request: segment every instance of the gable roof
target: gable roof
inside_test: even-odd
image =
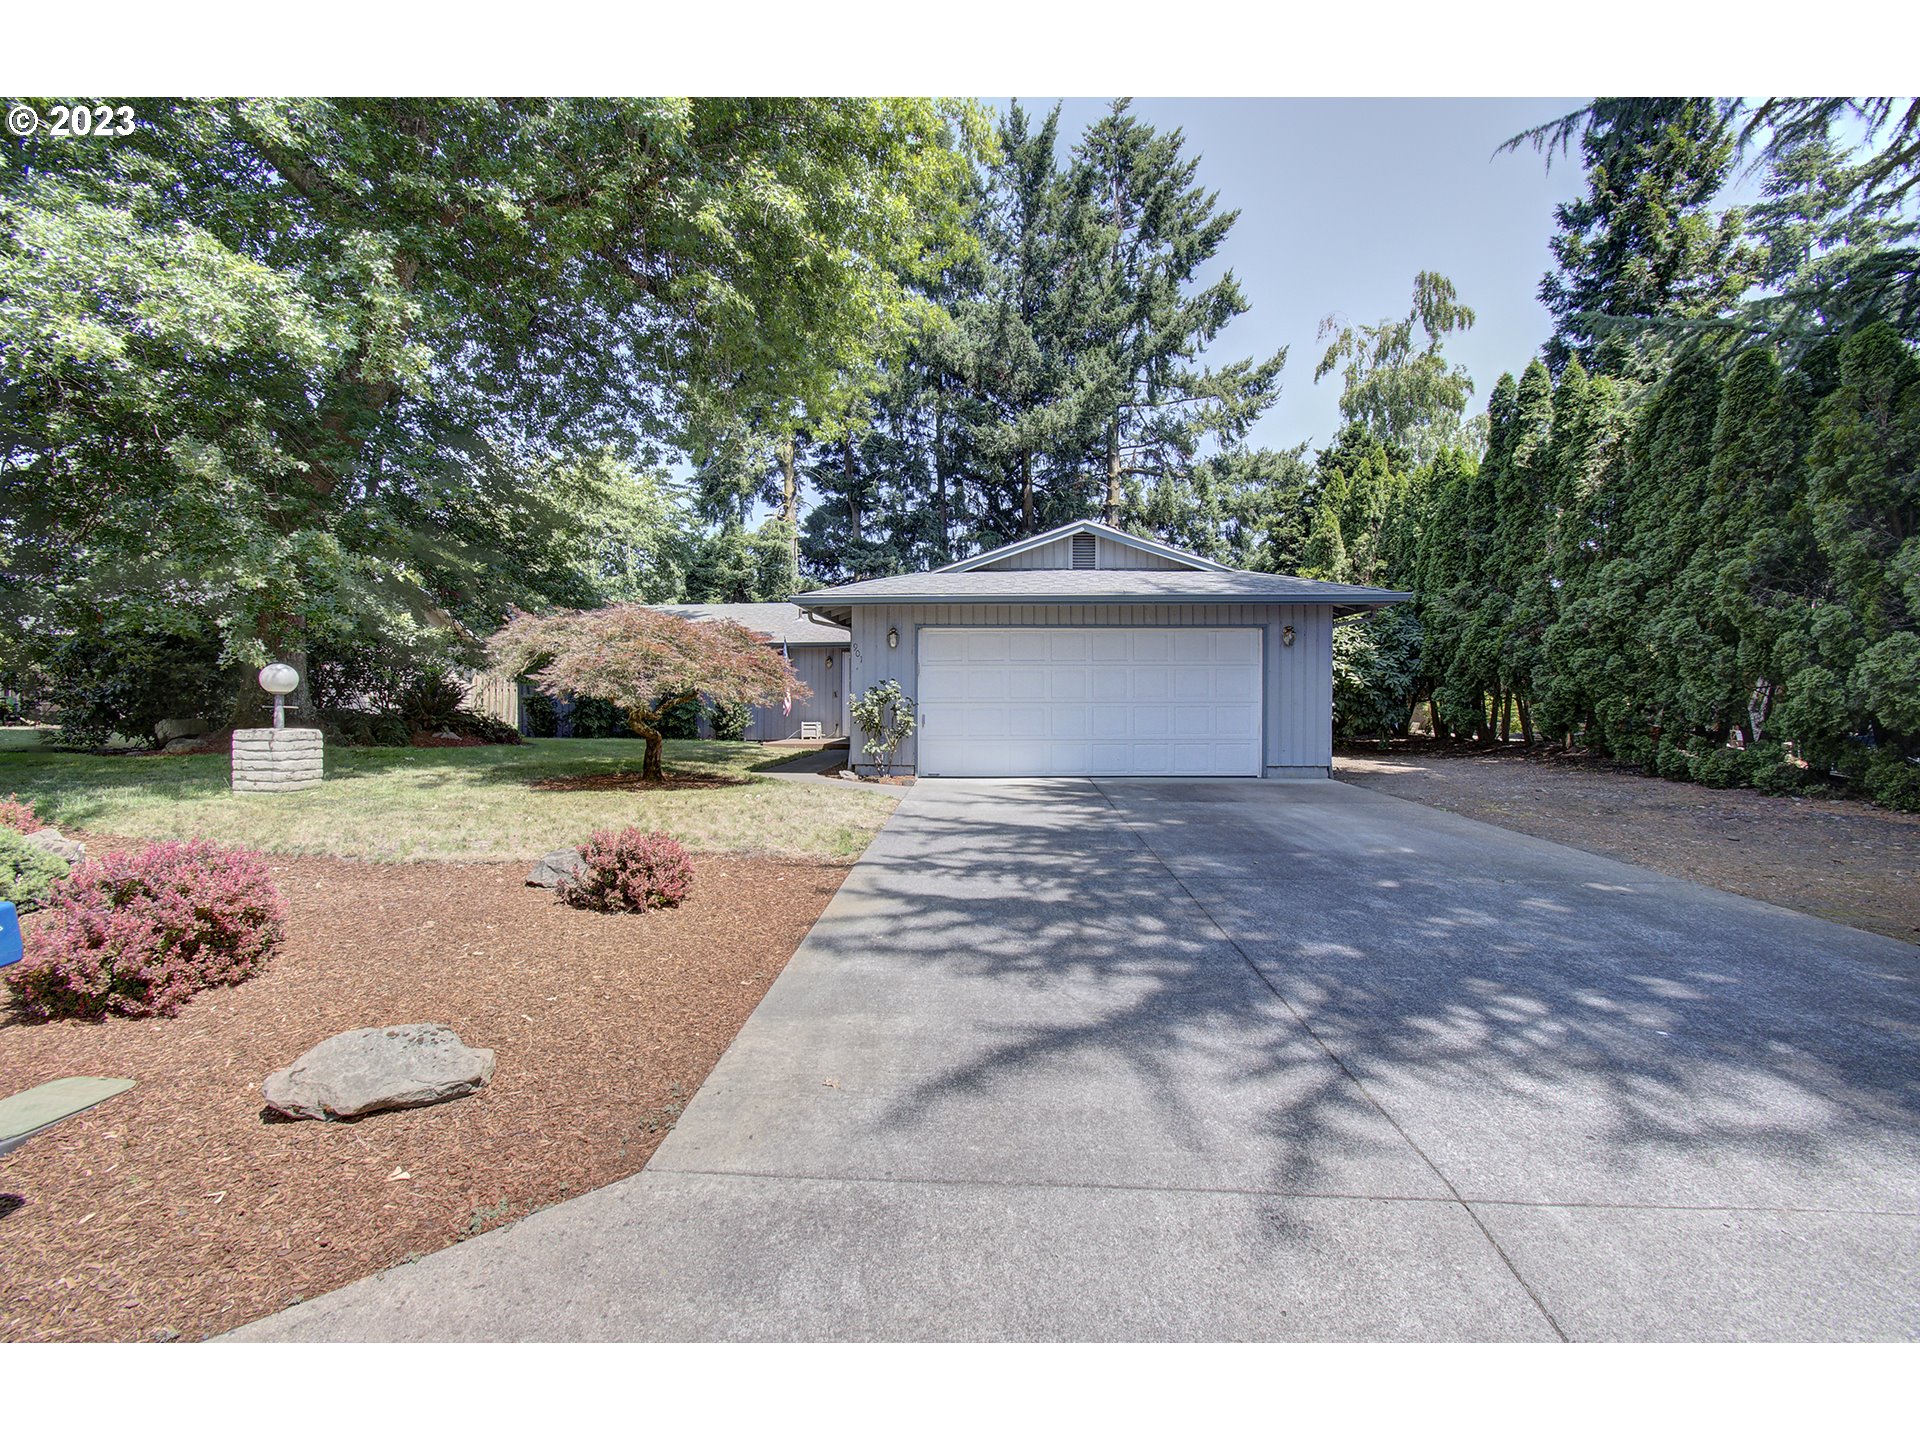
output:
[[[770,643],[815,646],[847,646],[851,636],[845,628],[814,619],[796,604],[785,602],[770,603],[739,603],[704,605],[659,605],[650,608],[694,620],[728,620],[767,637]]]
[[[952,562],[927,573],[934,574],[970,572],[988,564],[1035,550],[1072,534],[1081,533],[1096,535],[1160,558],[1177,562],[1194,570],[1211,571],[1228,571],[1230,567],[1194,553],[1154,540],[1134,535],[1094,520],[1083,520],[1068,523],[1043,533],[994,548],[963,560]]]
[[[796,595],[797,605],[846,621],[853,605],[879,603],[1106,603],[1215,602],[1278,603],[1331,606],[1337,615],[1356,614],[1413,598],[1406,592],[1217,567],[1204,571],[1158,570],[999,570],[963,572],[935,571],[873,579]]]

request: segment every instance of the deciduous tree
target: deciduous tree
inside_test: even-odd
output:
[[[603,700],[623,709],[634,732],[646,741],[642,778],[657,782],[664,779],[661,721],[666,712],[706,697],[718,704],[771,704],[787,696],[798,699],[812,693],[761,637],[730,621],[693,620],[634,604],[589,611],[561,611],[546,615],[518,613],[488,641],[488,657],[495,672],[510,678],[524,677],[550,694]]]

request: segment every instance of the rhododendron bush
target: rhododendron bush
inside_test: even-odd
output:
[[[643,832],[636,826],[617,831],[605,830],[594,832],[581,850],[583,862],[581,869],[561,881],[556,891],[565,902],[583,908],[610,911],[639,911],[680,904],[690,892],[694,872],[686,849],[664,832]]]
[[[666,712],[705,695],[713,704],[773,704],[787,695],[798,701],[811,693],[763,637],[730,621],[689,619],[638,605],[617,605],[590,611],[564,611],[545,616],[517,613],[488,643],[490,661],[495,671],[510,678],[525,677],[545,693],[607,701],[623,709],[634,732],[646,740],[643,777],[663,780],[661,719]]]
[[[192,995],[210,988],[237,984],[257,972],[283,940],[286,910],[263,859],[252,852],[198,842],[168,842],[83,863],[54,888],[48,902],[51,919],[28,936],[26,959],[1,973],[25,1012],[41,1019],[175,1015]]]

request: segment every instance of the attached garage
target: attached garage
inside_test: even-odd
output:
[[[1091,522],[1079,522],[933,571],[862,581],[794,597],[802,610],[849,631],[850,697],[892,679],[914,703],[917,731],[896,757],[896,768],[926,776],[1326,776],[1331,762],[1332,636],[1336,621],[1409,598],[1398,592],[1236,570],[1203,557]],[[853,759],[866,765],[855,734]]]
[[[1021,627],[925,627],[918,634],[919,773],[928,776],[1261,775],[1261,644],[1257,628],[1085,627],[1037,625]]]

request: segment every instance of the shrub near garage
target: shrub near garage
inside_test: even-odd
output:
[[[605,911],[635,911],[678,905],[690,892],[693,875],[690,857],[683,846],[663,832],[644,832],[635,827],[594,832],[581,850],[583,865],[576,873],[563,879],[555,889],[562,900],[577,907]]]
[[[285,907],[262,858],[251,852],[196,841],[161,843],[132,853],[114,853],[78,866],[49,898],[52,920],[29,936],[26,960],[2,972],[19,1006],[37,1019],[175,1015],[192,995],[210,988],[237,984],[255,974],[284,939]]]

